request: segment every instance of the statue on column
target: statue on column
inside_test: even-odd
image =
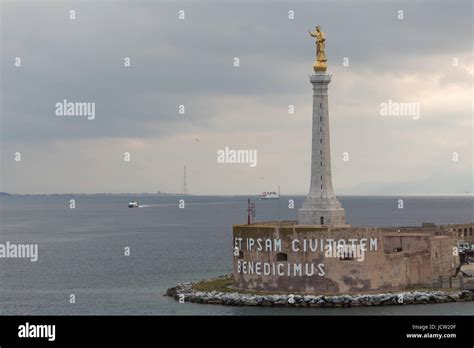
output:
[[[311,36],[316,38],[316,60],[313,66],[315,72],[325,72],[327,68],[327,64],[326,63],[327,59],[325,53],[325,41],[326,41],[324,32],[321,31],[321,27],[319,25],[315,27],[316,31],[312,33],[309,29],[308,31],[310,35]]]

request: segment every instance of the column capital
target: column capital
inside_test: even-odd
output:
[[[309,75],[309,79],[312,84],[321,83],[329,83],[331,80],[332,75],[326,74],[312,74],[314,75]]]

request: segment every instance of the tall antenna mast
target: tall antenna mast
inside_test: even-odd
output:
[[[183,193],[184,195],[188,195],[189,194],[187,186],[186,173],[186,166],[184,166],[183,183]]]

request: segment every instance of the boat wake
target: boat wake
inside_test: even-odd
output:
[[[186,203],[186,206],[193,205],[214,205],[233,204],[243,204],[246,202],[204,202],[200,203]],[[160,207],[172,206],[176,206],[180,204],[178,203],[174,203],[170,204],[166,204],[146,205],[139,205],[138,208]]]

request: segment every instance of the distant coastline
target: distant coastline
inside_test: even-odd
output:
[[[195,196],[192,194],[167,193],[166,192],[150,193],[91,193],[26,193],[22,194],[14,193],[0,192],[0,197],[5,196],[65,196],[69,195],[82,196]]]

